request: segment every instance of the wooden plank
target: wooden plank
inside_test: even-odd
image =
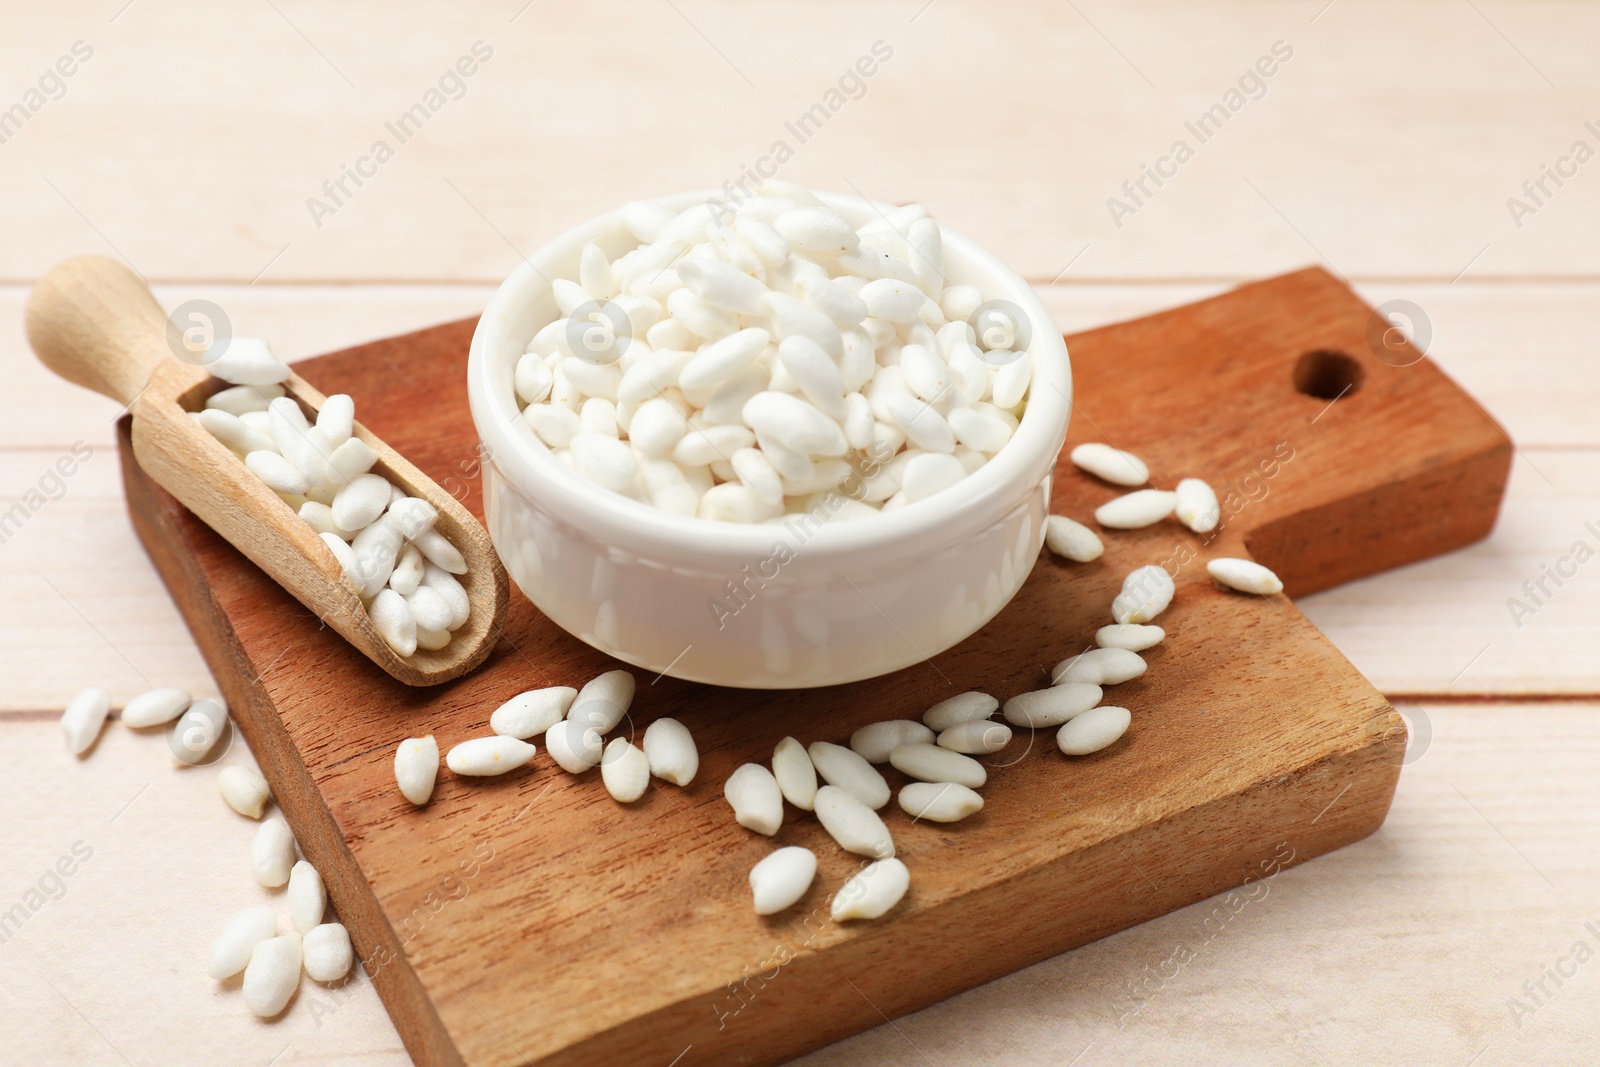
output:
[[[199,1065],[218,1062],[221,1048],[228,1063],[327,1064],[343,1067],[398,1067],[411,1062],[369,981],[361,977],[339,988],[305,981],[286,1017],[270,1025],[249,1014],[236,979],[217,984],[204,973],[212,941],[231,916],[248,907],[271,906],[288,929],[284,891],[262,888],[250,874],[249,851],[256,824],[224,806],[215,783],[220,766],[253,763],[240,739],[217,764],[182,769],[171,756],[163,731],[132,731],[113,721],[85,759],[66,752],[54,714],[22,717],[0,714],[0,735],[15,769],[0,777],[0,807],[5,813],[7,855],[0,881],[0,911],[22,902],[28,916],[0,930],[0,993],[10,1014],[0,1060],[8,1064]],[[65,878],[56,863],[68,859]]]
[[[1600,643],[1600,588],[1581,577],[1561,587],[1518,628],[1505,601],[1523,597],[1522,582],[1538,579],[1542,565],[1554,565],[1581,538],[1600,551],[1600,539],[1586,532],[1586,522],[1600,522],[1600,496],[1587,476],[1593,461],[1587,454],[1532,453],[1541,470],[1569,490],[1555,491],[1526,464],[1515,464],[1504,514],[1490,542],[1299,600],[1307,616],[1383,693],[1526,694],[1600,694],[1600,666],[1588,652]],[[67,700],[80,678],[93,677],[120,701],[139,692],[147,681],[209,690],[213,684],[180,618],[125,521],[120,482],[103,450],[69,479],[69,496],[31,516],[25,528],[1,547],[0,596],[22,609],[28,624],[0,628],[0,672],[7,678],[0,709],[39,709]],[[58,453],[0,453],[0,510],[8,509],[50,469]]]
[[[86,683],[107,686],[119,703],[155,685],[179,685],[199,694],[217,691],[169,596],[132,533],[121,499],[120,478],[113,449],[102,445],[85,455],[53,450],[0,452],[0,598],[21,608],[0,624],[0,675],[6,678],[3,708],[23,710],[58,707]]]
[[[1171,1060],[1220,1067],[1241,1063],[1465,1063],[1487,1047],[1478,1064],[1579,1063],[1600,1038],[1586,967],[1517,1028],[1507,1005],[1580,939],[1595,947],[1591,872],[1600,860],[1590,829],[1600,790],[1590,757],[1600,743],[1600,703],[1398,706],[1414,726],[1426,714],[1429,746],[1404,769],[1389,817],[1377,834],[1313,862],[1283,871],[1250,895],[1212,897],[859,1034],[796,1062],[804,1067],[931,1062],[957,1067],[1004,1061],[1025,1067]],[[285,1018],[265,1025],[246,1012],[236,988],[205,979],[202,964],[216,930],[236,910],[264,903],[282,908],[282,894],[255,886],[246,865],[252,824],[228,811],[215,795],[214,768],[177,770],[160,738],[112,725],[85,761],[67,755],[53,719],[0,717],[12,769],[0,779],[0,805],[27,833],[8,837],[9,857],[0,895],[7,907],[79,840],[94,854],[0,951],[0,995],[30,1023],[9,1028],[7,1053],[19,1063],[124,1063],[107,1039],[133,1064],[209,1065],[220,1047],[236,1062],[390,1066],[410,1063],[369,981],[332,991],[307,983]],[[1154,991],[1137,1001],[1128,987],[1150,980]],[[1189,950],[1181,967],[1167,962],[1179,945]]]
[[[1521,461],[1514,465],[1507,503],[1494,535],[1479,546],[1299,600],[1307,617],[1385,693],[1524,694],[1600,693],[1600,664],[1589,652],[1600,643],[1600,588],[1582,571],[1541,608],[1517,627],[1505,602],[1546,565],[1554,565],[1581,538],[1600,551],[1600,541],[1585,531],[1585,522],[1600,521],[1600,494],[1589,477],[1594,457],[1585,453],[1530,453],[1541,469],[1565,489],[1557,492]],[[110,687],[118,703],[142,690],[146,681],[210,690],[210,675],[126,522],[118,477],[107,452],[100,451],[69,480],[69,496],[42,509],[0,549],[0,597],[23,608],[27,623],[0,627],[0,671],[9,681],[0,698],[0,711],[58,706],[89,678]],[[50,469],[57,452],[0,452],[0,512],[9,508]]]
[[[1468,693],[1593,694],[1600,691],[1600,663],[1592,652],[1600,638],[1594,556],[1600,549],[1600,503],[1593,485],[1594,454],[1542,452],[1517,461],[1513,481],[1515,503],[1504,509],[1495,538],[1464,551],[1322,593],[1302,606],[1317,627],[1336,635],[1338,644],[1382,690],[1394,696],[1424,694],[1448,697]],[[1545,576],[1559,571],[1572,575],[1559,583]]]
[[[389,753],[396,736],[433,730],[446,748],[481,727],[468,722],[517,689],[595,674],[605,658],[564,636],[518,599],[506,624],[506,647],[469,679],[420,693],[389,684],[332,635],[282,612],[284,594],[125,463],[132,514],[313,861],[319,865],[364,957],[398,955],[373,976],[411,1052],[422,1062],[555,1063],[666,1056],[693,1045],[690,1063],[771,1061],[927,1002],[1237,882],[1273,835],[1342,799],[1341,810],[1308,832],[1302,859],[1361,836],[1380,822],[1394,782],[1384,736],[1398,727],[1386,703],[1283,603],[1219,593],[1180,558],[1184,592],[1166,621],[1177,644],[1220,629],[1240,636],[1225,651],[1198,651],[1128,687],[1143,723],[1160,721],[1163,757],[1133,763],[1102,757],[1074,767],[1075,815],[1042,822],[1027,802],[1061,786],[1049,753],[995,768],[983,838],[895,824],[903,856],[940,853],[895,921],[849,931],[820,919],[791,933],[747,914],[742,874],[768,846],[721,819],[717,785],[738,761],[763,758],[782,734],[814,735],[814,693],[762,693],[760,720],[748,715],[751,695],[658,679],[635,707],[635,728],[662,712],[683,717],[699,735],[705,763],[693,788],[653,792],[646,804],[668,819],[639,820],[572,778],[535,771],[472,790],[448,776],[422,812],[395,799]],[[1307,589],[1486,534],[1509,452],[1498,432],[1427,363],[1385,376],[1372,366],[1340,418],[1306,436],[1301,426],[1326,400],[1297,394],[1288,372],[1310,348],[1347,348],[1365,333],[1368,310],[1332,278],[1314,270],[1259,284],[1200,305],[1071,338],[1085,398],[1076,437],[1149,435],[1152,466],[1162,472],[1189,446],[1160,436],[1226,396],[1240,398],[1239,437],[1218,442],[1206,473],[1256,470],[1263,448],[1282,462],[1272,496],[1234,514],[1211,550],[1225,553],[1257,538],[1291,589]],[[1091,633],[1125,572],[1174,548],[1171,531],[1148,530],[1113,539],[1102,564],[1043,566],[992,625],[932,663],[838,690],[829,701],[833,732],[975,687],[1007,696],[1036,683],[1036,672]],[[364,401],[382,394],[372,428],[411,452],[425,470],[444,469],[471,429],[459,408],[459,363],[468,323],[331,356],[306,364],[305,372]],[[439,879],[441,857],[470,840],[500,858],[469,901],[399,945],[422,892]],[[749,1020],[724,988],[766,965],[774,937],[784,948],[784,998]],[[985,915],[992,937],[909,981],[926,942]],[[1195,673],[1244,655],[1289,680],[1273,695]],[[1231,735],[1238,760],[1195,778],[1212,733],[1191,702],[1196,691]],[[1078,511],[1111,494],[1061,464],[1057,506]],[[804,821],[780,838],[820,847],[824,885],[836,884],[850,866]],[[1384,515],[1410,514],[1420,499],[1443,521],[1411,522],[1407,537],[1387,537]],[[1345,459],[1380,424],[1397,447],[1350,465]],[[650,855],[644,869],[598,859],[583,841],[605,841],[605,855]],[[1145,892],[1136,872],[1144,865],[1173,873],[1167,887]],[[529,1011],[528,952],[537,952],[539,1012]],[[564,884],[561,894],[527,894],[529,880]],[[600,954],[591,935],[567,940],[578,927],[608,930]],[[1184,361],[1184,391],[1170,390],[1172,358]],[[852,976],[866,1003],[843,994],[840,976]],[[428,407],[405,406],[410,389],[429,396]],[[720,891],[703,892],[708,865]],[[516,821],[537,803],[540,820]],[[287,658],[295,670],[262,669]]]
[[[1600,423],[1592,415],[1600,406],[1600,377],[1595,376],[1592,338],[1600,334],[1600,286],[1585,284],[1530,283],[1476,284],[1465,281],[1452,285],[1370,282],[1355,288],[1373,306],[1387,306],[1414,335],[1411,318],[1422,326],[1427,354],[1492,414],[1523,450],[1600,446]],[[1059,285],[1035,288],[1065,332],[1088,329],[1212,295],[1226,285],[1150,286]]]
[[[1518,229],[1505,202],[1580,139],[1600,143],[1587,129],[1600,77],[1581,44],[1600,32],[1600,10],[1569,4],[1340,3],[1334,8],[1237,0],[1196,8],[944,0],[927,7],[890,0],[754,8],[728,0],[642,6],[619,0],[582,5],[455,4],[396,21],[374,0],[329,10],[297,0],[232,11],[193,1],[118,13],[52,4],[16,14],[0,54],[6,70],[41,72],[82,38],[96,54],[7,144],[0,194],[13,209],[0,279],[26,280],[67,255],[116,249],[151,278],[497,280],[542,240],[625,199],[723,185],[784,140],[793,154],[780,176],[842,192],[926,202],[936,215],[1041,282],[1071,266],[1076,278],[1248,277],[1274,273],[1323,255],[1346,275],[1450,279],[1469,265],[1480,275],[1596,275],[1600,262],[1591,225],[1600,183],[1582,170]],[[405,144],[386,129],[481,39],[494,54]],[[1204,142],[1189,129],[1281,41],[1294,52],[1286,62]],[[894,53],[807,138],[789,130],[880,39]],[[1107,204],[1182,139],[1195,155],[1118,226]],[[331,215],[315,219],[307,203],[381,140],[394,151]],[[1404,151],[1372,151],[1373,130]],[[528,108],[527,101],[561,98],[561,108]]]
[[[1600,925],[1590,888],[1600,853],[1588,828],[1600,796],[1591,756],[1600,740],[1600,704],[1398,705],[1410,720],[1425,714],[1432,741],[1406,766],[1386,825],[1369,838],[1238,894],[1225,894],[1060,956],[796,1061],[796,1067],[839,1067],[877,1063],[931,1063],[961,1067],[1004,1061],[1022,1067],[1155,1062],[1224,1067],[1240,1064],[1469,1064],[1508,1067],[1532,1063],[1583,1064],[1600,1041],[1591,967]],[[1548,977],[1537,1007],[1523,989],[1559,963],[1568,974],[1560,986]],[[1585,941],[1590,961],[1571,976],[1573,945]],[[1519,1024],[1509,1005],[1514,997],[1524,1006]]]
[[[1567,554],[1600,512],[1585,454],[1542,450],[1537,433],[1546,429],[1545,443],[1593,440],[1596,379],[1582,368],[1583,341],[1597,306],[1592,287],[1456,286],[1421,293],[1440,335],[1433,346],[1447,370],[1473,390],[1525,441],[1519,426],[1535,437],[1511,480],[1512,499],[1494,539],[1459,556],[1437,560],[1303,601],[1314,622],[1385,692],[1600,693],[1600,671],[1586,651],[1600,639],[1595,585],[1580,580],[1551,590],[1548,606],[1516,627],[1506,601],[1514,595],[1531,604],[1519,587]],[[29,627],[5,630],[0,661],[13,666],[19,679],[0,699],[5,707],[38,708],[66,698],[86,663],[121,696],[133,695],[145,674],[202,686],[204,668],[127,532],[115,478],[99,434],[113,404],[56,381],[18,348],[10,348],[7,368],[25,376],[27,387],[0,397],[0,426],[41,443],[38,449],[0,453],[0,498],[8,509],[41,479],[79,433],[101,451],[70,480],[70,501],[41,510],[3,549],[19,566],[0,569],[0,587],[32,612]],[[486,290],[485,289],[228,290],[223,299],[253,329],[289,339],[288,353],[302,351],[324,337],[337,341],[376,333],[387,322],[480,303]],[[1056,287],[1043,291],[1059,323],[1070,330],[1150,312],[1197,292],[1189,287]],[[1505,357],[1528,331],[1540,357],[1532,365]],[[1521,317],[1511,310],[1530,301],[1539,312]],[[1369,299],[1396,291],[1374,286]],[[1487,646],[1466,675],[1456,676]]]
[[[1600,284],[1460,283],[1453,285],[1401,285],[1378,283],[1356,287],[1370,304],[1407,299],[1425,310],[1431,335],[1430,355],[1485,406],[1523,448],[1600,446],[1600,425],[1591,415],[1600,405],[1600,381],[1589,371],[1589,337],[1600,335]],[[211,299],[229,314],[239,335],[267,337],[285,358],[296,359],[478,313],[494,292],[490,286],[242,286],[199,284],[158,287],[158,297],[169,310],[190,299]],[[0,396],[0,446],[69,445],[75,440],[110,445],[116,405],[63,383],[41,367],[29,352],[20,327],[25,287],[0,285],[0,371],[18,386]],[[1215,295],[1229,286],[1220,284],[1076,285],[1035,287],[1063,332],[1079,332]]]

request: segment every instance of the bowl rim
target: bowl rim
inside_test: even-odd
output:
[[[497,290],[474,328],[467,369],[469,404],[473,421],[485,448],[485,463],[503,473],[519,493],[620,548],[653,553],[672,551],[691,558],[767,556],[795,516],[771,523],[743,524],[672,514],[593,484],[566,468],[523,420],[510,371],[498,373],[492,351],[507,330],[519,305],[557,273],[556,264],[590,241],[616,230],[622,210],[620,206],[570,228],[527,256]],[[818,524],[802,541],[806,556],[830,557],[914,544],[935,533],[941,542],[973,533],[994,521],[994,507],[1009,506],[1053,470],[1070,421],[1072,376],[1064,337],[1028,283],[989,251],[941,224],[943,246],[1006,290],[984,296],[1010,300],[1027,312],[1033,332],[1029,350],[1033,363],[1026,408],[1011,439],[982,467],[932,496],[871,518]],[[815,191],[822,203],[849,219],[865,210],[882,216],[896,207],[866,198]],[[679,211],[700,203],[727,203],[720,191],[705,190],[652,198],[654,202]]]

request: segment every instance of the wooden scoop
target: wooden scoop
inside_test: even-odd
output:
[[[200,367],[175,359],[167,342],[168,320],[145,282],[121,264],[104,257],[80,257],[58,264],[37,283],[26,305],[26,333],[38,358],[60,376],[126,404],[131,415],[134,455],[146,473],[384,670],[406,685],[426,686],[456,678],[483,662],[498,635],[508,601],[508,579],[484,529],[458,501],[358,423],[352,431],[379,455],[374,469],[409,494],[429,501],[440,513],[435,527],[461,550],[469,569],[460,579],[471,602],[471,615],[443,649],[401,657],[380,638],[357,592],[320,536],[225,446],[189,416],[213,393],[229,386]],[[295,374],[281,384],[312,420],[326,398]]]

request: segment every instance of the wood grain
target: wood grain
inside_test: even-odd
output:
[[[1297,602],[1315,626],[1381,691],[1391,695],[1577,696],[1600,693],[1600,661],[1590,653],[1600,642],[1600,585],[1585,578],[1568,583],[1532,617],[1513,621],[1506,600],[1587,535],[1585,524],[1600,516],[1600,486],[1593,477],[1593,452],[1524,450],[1553,485],[1523,461],[1515,461],[1503,515],[1491,538],[1467,549],[1306,597]],[[67,481],[65,495],[48,479],[44,487],[54,495],[0,546],[0,599],[24,606],[28,625],[0,629],[0,675],[10,683],[0,693],[0,713],[58,707],[89,678],[109,688],[117,705],[154,684],[175,684],[199,693],[216,690],[190,636],[129,527],[114,449],[101,444]],[[22,503],[68,450],[0,451],[0,511]]]
[[[795,1067],[901,1065],[1054,1067],[1178,1061],[1209,1067],[1286,1063],[1467,1064],[1519,1067],[1533,1062],[1582,1067],[1600,1029],[1591,1010],[1589,968],[1517,1029],[1505,1001],[1564,953],[1596,916],[1592,887],[1600,846],[1591,830],[1600,790],[1591,762],[1600,740],[1600,704],[1513,702],[1396,706],[1428,735],[1411,753],[1385,825],[1362,841],[1281,873],[1251,894],[1213,897],[1048,960],[813,1053]],[[0,782],[0,805],[21,832],[8,840],[8,901],[80,838],[94,847],[94,857],[0,954],[0,984],[8,1008],[28,1021],[6,1027],[0,1064],[121,1064],[208,1067],[225,1046],[230,1062],[326,1067],[399,1067],[411,1063],[368,980],[331,988],[305,983],[286,1017],[266,1023],[245,1012],[237,987],[217,987],[202,972],[211,939],[233,913],[248,906],[283,906],[282,893],[256,886],[245,862],[254,826],[216,798],[215,767],[175,771],[163,736],[111,727],[86,761],[65,753],[54,720],[0,723],[17,764]],[[1195,957],[1140,1004],[1128,991],[1158,973],[1180,945]],[[748,1008],[756,1016],[782,997],[781,978]],[[1165,884],[1165,870],[1145,868],[1153,883]],[[228,760],[247,757],[240,743]]]
[[[119,703],[153,683],[211,691],[205,666],[127,525],[112,449],[114,405],[50,377],[25,349],[19,308],[34,275],[64,255],[123,252],[154,279],[164,306],[198,295],[224,304],[239,330],[297,358],[475,313],[518,255],[577,218],[659,188],[714,184],[734,174],[876,34],[896,45],[897,61],[796,158],[784,176],[898,199],[916,196],[1042,283],[1040,293],[1068,332],[1151,312],[1326,254],[1371,303],[1408,297],[1433,316],[1435,359],[1508,428],[1520,449],[1502,522],[1486,543],[1300,600],[1309,618],[1385,693],[1455,694],[1470,701],[1401,709],[1431,718],[1431,745],[1405,769],[1388,822],[1366,840],[1283,874],[1218,933],[1213,911],[1238,901],[1225,895],[1181,909],[816,1052],[805,1067],[906,1064],[1100,1067],[1121,1062],[1590,1066],[1599,1035],[1589,966],[1520,1027],[1505,1006],[1594,921],[1600,704],[1551,694],[1600,694],[1600,585],[1586,572],[1518,630],[1505,599],[1565,553],[1600,512],[1595,207],[1600,189],[1589,166],[1520,230],[1504,202],[1600,113],[1591,57],[1595,10],[1567,3],[1415,0],[1017,5],[955,1],[888,0],[763,7],[697,0],[656,7],[470,2],[424,11],[280,0],[273,6],[68,1],[10,9],[0,47],[11,104],[73,39],[92,42],[96,58],[1,151],[0,187],[11,210],[0,262],[0,498],[9,509],[76,440],[97,453],[0,551],[0,708],[10,768],[0,780],[6,904],[81,835],[97,857],[0,955],[0,1064],[209,1065],[217,1061],[349,1067],[410,1063],[370,984],[303,988],[287,1017],[264,1024],[200,971],[211,937],[236,909],[282,900],[249,880],[249,823],[220,804],[210,770],[173,772],[162,740],[112,728],[85,762],[64,753],[52,711],[83,683],[108,684]],[[478,35],[493,41],[499,59],[350,206],[317,230],[304,200]],[[1105,199],[1277,36],[1297,48],[1292,68],[1120,231],[1106,220]],[[1199,953],[1135,1018],[1123,1019],[1126,987],[1160,968],[1178,944]],[[746,69],[755,91],[724,65],[697,29]]]
[[[372,987],[363,977],[333,987],[305,981],[284,1017],[270,1022],[255,1018],[243,1005],[239,979],[217,984],[204,974],[212,942],[233,914],[250,906],[285,912],[285,891],[259,886],[247,862],[256,825],[223,804],[215,781],[222,766],[254,764],[239,738],[218,764],[177,768],[164,730],[135,731],[113,721],[86,758],[75,758],[63,748],[56,716],[0,720],[0,735],[27,771],[0,776],[0,803],[8,833],[0,893],[8,910],[77,844],[80,860],[62,887],[44,886],[50,897],[19,929],[9,923],[0,935],[0,995],[9,1013],[0,1025],[0,1064],[90,1067],[199,1067],[220,1062],[279,1067],[404,1067],[411,1062]]]
[[[1519,447],[1503,517],[1492,538],[1470,549],[1302,599],[1306,614],[1379,689],[1389,694],[1600,694],[1600,662],[1588,652],[1600,639],[1600,583],[1569,581],[1556,598],[1517,627],[1506,599],[1569,551],[1600,512],[1600,489],[1591,472],[1600,426],[1591,413],[1600,400],[1600,379],[1587,372],[1588,336],[1600,331],[1600,294],[1593,285],[1472,284],[1358,286],[1369,303],[1412,298],[1431,315],[1435,360],[1505,426]],[[0,671],[12,681],[0,695],[0,708],[37,709],[65,700],[87,676],[108,685],[119,701],[140,692],[147,676],[212,689],[198,654],[129,533],[111,449],[116,405],[52,376],[25,347],[20,322],[23,290],[0,288],[0,324],[15,315],[10,337],[0,328],[0,370],[18,383],[17,393],[0,396],[0,497],[9,510],[79,441],[97,455],[68,478],[67,499],[51,502],[5,540],[0,595],[29,606],[30,627],[0,632]],[[225,306],[240,334],[273,337],[275,350],[298,358],[379,335],[386,322],[400,330],[467,313],[484,304],[493,290],[473,286],[274,288],[200,285],[158,288],[166,307],[198,296]],[[1216,286],[1057,286],[1037,289],[1062,328],[1075,333],[1215,294]]]
[[[1047,1067],[1152,1063],[1229,1067],[1245,1064],[1359,1064],[1517,1067],[1532,1063],[1580,1067],[1591,1059],[1597,1033],[1587,966],[1560,990],[1517,1027],[1507,1001],[1569,951],[1596,916],[1591,888],[1600,845],[1585,828],[1600,804],[1600,777],[1592,774],[1592,754],[1600,735],[1596,704],[1511,703],[1395,705],[1417,728],[1390,814],[1381,829],[1362,841],[1277,876],[1266,885],[1221,895],[1096,942],[797,1061],[794,1067],[853,1067],[864,1064]],[[1540,768],[1510,788],[1519,768]],[[1166,872],[1146,869],[1159,886]]]
[[[1476,283],[1464,280],[1453,285],[1377,282],[1356,284],[1357,293],[1374,306],[1392,299],[1407,299],[1422,307],[1430,320],[1429,356],[1501,422],[1524,453],[1600,445],[1600,427],[1590,415],[1600,404],[1600,383],[1588,372],[1591,356],[1589,337],[1600,334],[1600,284]],[[235,285],[190,283],[155,287],[165,308],[193,299],[208,299],[227,311],[237,336],[266,337],[283,359],[299,359],[478,313],[494,293],[493,285]],[[0,372],[17,385],[15,396],[0,396],[0,447],[66,447],[76,440],[110,446],[119,405],[87,396],[49,373],[28,350],[20,324],[26,287],[0,285]],[[1063,333],[1080,332],[1218,294],[1231,283],[1141,285],[1065,284],[1034,286]]]
[[[1362,837],[1383,820],[1398,772],[1393,710],[1287,602],[1222,594],[1204,581],[1194,546],[1173,527],[1118,537],[1095,567],[1043,562],[1013,604],[969,642],[916,669],[821,693],[748,694],[658,680],[640,694],[631,728],[668,713],[690,724],[704,752],[701,776],[690,789],[654,788],[636,812],[621,810],[592,782],[570,778],[546,764],[486,785],[445,777],[428,809],[413,812],[393,791],[390,760],[399,737],[433,731],[445,747],[483,731],[489,709],[519,689],[586,678],[607,665],[516,598],[501,645],[480,672],[430,692],[403,690],[307,623],[274,587],[125,463],[131,511],[313,862],[322,870],[409,1048],[421,1062],[558,1063],[671,1056],[692,1045],[684,1063],[770,1062],[901,1013],[1268,871],[1279,844],[1294,839],[1285,866]],[[1085,401],[1073,437],[1137,435],[1161,480],[1185,441],[1184,469],[1225,485],[1251,470],[1277,484],[1228,523],[1213,552],[1268,532],[1273,551],[1291,552],[1304,507],[1355,543],[1387,505],[1390,482],[1415,481],[1414,501],[1456,509],[1456,518],[1425,528],[1444,547],[1483,533],[1492,520],[1509,450],[1496,430],[1427,363],[1365,385],[1268,477],[1259,463],[1326,401],[1295,394],[1290,369],[1312,347],[1357,348],[1370,312],[1333,279],[1314,270],[1263,283],[1194,307],[1069,339]],[[1137,726],[1119,747],[1064,769],[1044,733],[995,759],[985,814],[957,828],[892,823],[916,887],[893,921],[847,930],[815,912],[852,866],[809,820],[792,819],[777,841],[815,846],[822,858],[820,881],[794,915],[766,921],[749,914],[743,873],[769,847],[726,818],[719,784],[738,761],[764,758],[783,734],[840,739],[867,720],[916,713],[944,695],[974,687],[1006,696],[1037,685],[1053,660],[1083,646],[1126,569],[1174,555],[1182,589],[1151,674],[1116,693],[1136,709]],[[457,324],[315,360],[300,369],[379,415],[373,426],[439,479],[471,449],[460,374],[471,324]],[[1313,545],[1317,565],[1341,576],[1415,557],[1421,534],[1350,552]],[[1240,432],[1214,435],[1201,450],[1184,426],[1247,380],[1256,383]],[[1406,446],[1350,468],[1337,457],[1403,410],[1427,410],[1426,433],[1394,426]],[[1057,510],[1082,511],[1111,494],[1062,466]],[[906,979],[930,938],[950,945],[940,968]],[[1273,685],[1240,681],[1242,660],[1273,664]],[[1200,406],[1175,419],[1173,379],[1187,381]],[[1292,583],[1315,588],[1319,572],[1276,560]],[[986,921],[992,934],[980,942],[948,936]],[[1242,757],[1219,764],[1211,756],[1220,740]],[[1149,866],[1167,872],[1159,890],[1140,873]],[[447,893],[472,868],[471,893]]]
[[[228,11],[193,1],[110,16],[92,4],[49,5],[19,13],[1,56],[5,70],[42,71],[77,38],[97,54],[6,147],[0,194],[15,207],[13,236],[0,250],[0,279],[30,279],[67,254],[114,248],[153,280],[501,280],[525,253],[572,224],[631,198],[722,185],[783,139],[795,150],[781,177],[848,194],[918,200],[1031,279],[1096,279],[1241,278],[1283,271],[1322,255],[1346,276],[1450,280],[1470,264],[1476,276],[1596,276],[1600,258],[1587,227],[1600,187],[1586,172],[1519,229],[1505,200],[1586,132],[1600,87],[1584,44],[1600,30],[1600,14],[1585,5],[1340,2],[1331,7],[1249,0],[1187,5],[1079,3],[839,0],[762,10],[730,0],[530,6],[483,0],[415,11],[399,22],[376,0],[327,9],[299,0]],[[495,55],[403,146],[385,129],[479,39]],[[805,143],[785,129],[880,39],[895,55]],[[1184,127],[1225,95],[1278,40],[1295,55],[1203,146]],[[1196,156],[1119,227],[1106,204],[1184,137]],[[359,189],[347,180],[335,215],[314,217],[307,205],[381,139],[396,151]],[[948,79],[954,68],[985,71],[982,78]],[[1373,136],[1404,150],[1371,151]],[[563,96],[559,110],[528,107]]]

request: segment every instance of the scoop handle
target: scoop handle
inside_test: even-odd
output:
[[[28,340],[38,358],[58,376],[128,405],[142,392],[157,366],[172,354],[167,342],[168,320],[146,282],[120,262],[106,257],[84,256],[66,260],[51,268],[35,285],[26,303],[25,318]]]

